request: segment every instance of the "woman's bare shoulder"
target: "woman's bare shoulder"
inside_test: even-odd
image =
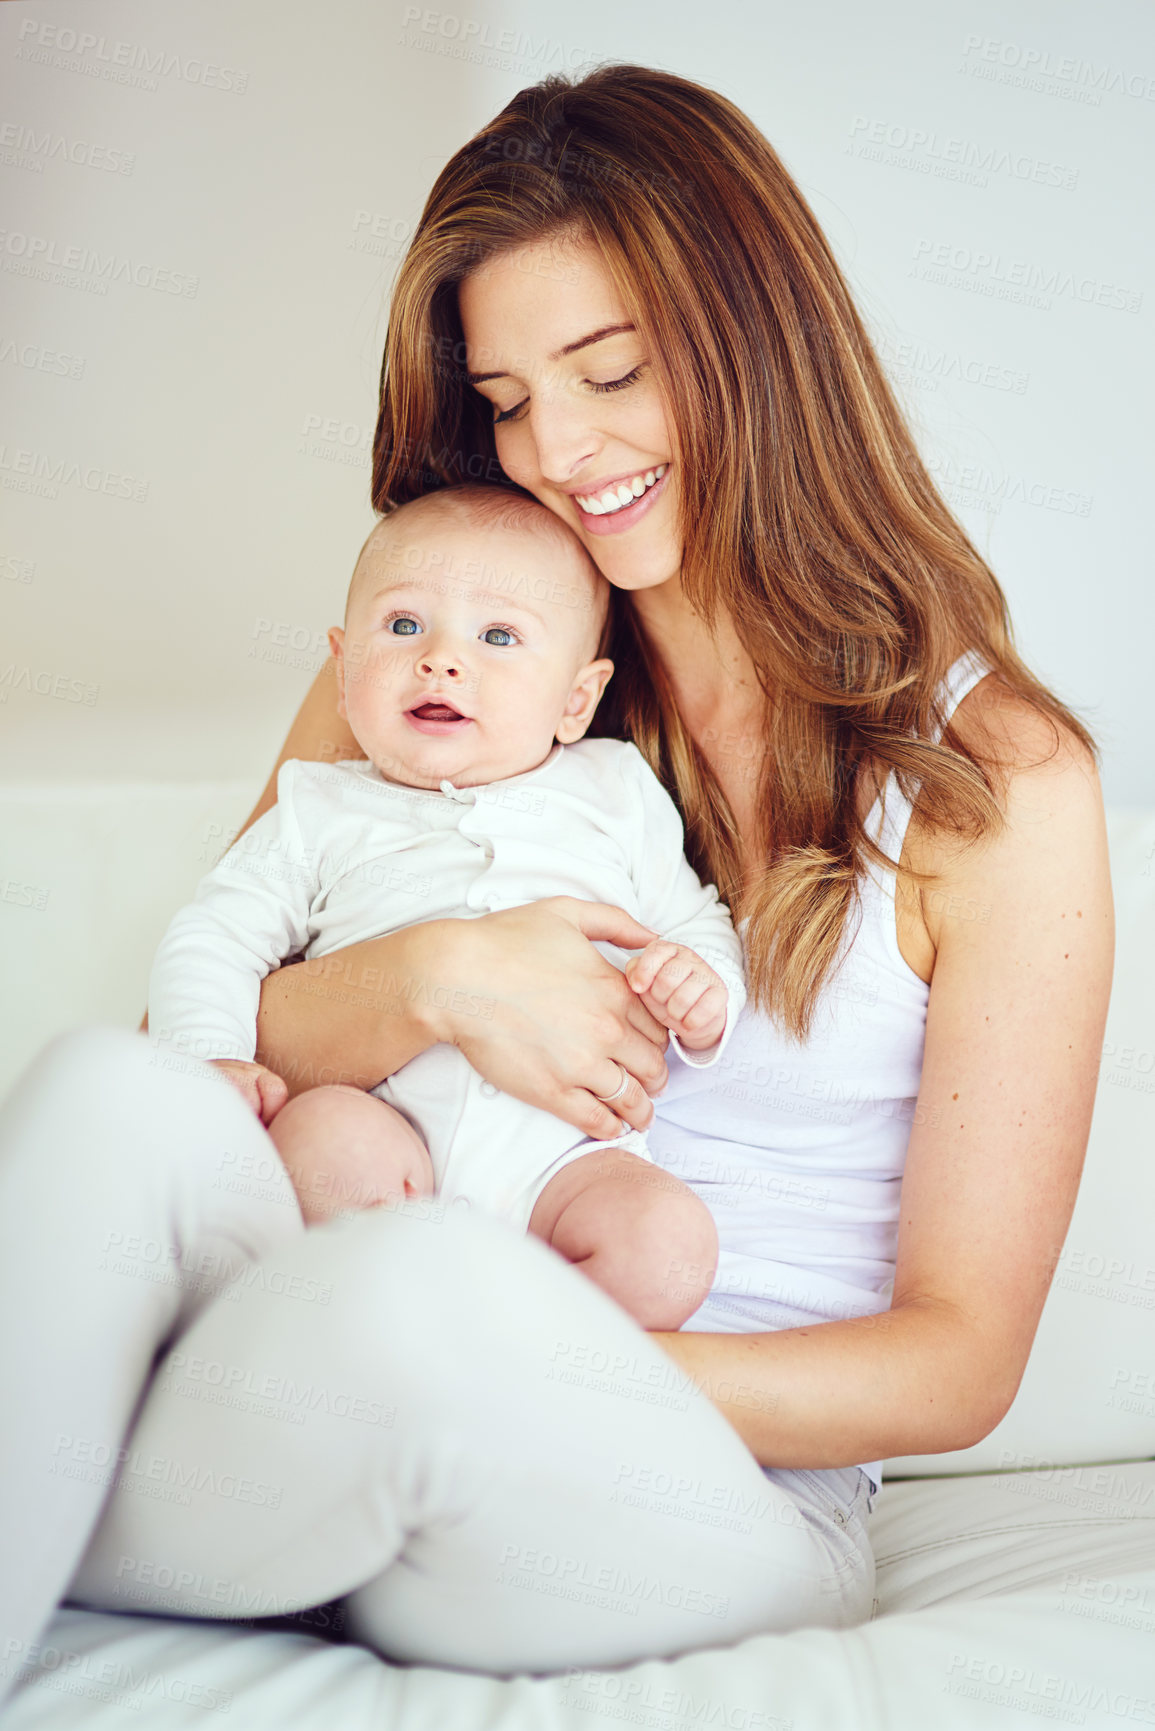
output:
[[[1004,822],[979,842],[960,839],[932,826],[916,805],[905,839],[902,862],[916,872],[930,873],[932,881],[902,896],[899,912],[900,941],[910,963],[928,981],[948,926],[944,924],[952,907],[989,907],[992,897],[1003,898],[1011,879],[1034,895],[1039,908],[1047,904],[1058,857],[1081,860],[1086,874],[1104,887],[1107,880],[1105,814],[1095,759],[1080,738],[1059,719],[1053,719],[994,674],[986,675],[956,707],[950,729],[960,744],[992,766],[995,793]]]
[[[1086,745],[1062,719],[1052,717],[1008,685],[996,671],[983,677],[957,705],[950,720],[951,737],[990,769],[996,799],[1007,822],[985,843],[985,849],[1003,843],[1015,848],[1011,834],[1047,814],[1061,825],[1064,811],[1072,821],[1102,807],[1102,795],[1095,760]],[[977,851],[974,845],[934,831],[915,805],[910,834],[924,860],[944,866],[952,859]],[[1031,835],[1020,835],[1020,844],[1030,849]]]
[[[955,708],[950,723],[951,731],[966,748],[982,756],[995,758],[1004,768],[1006,780],[1037,771],[1060,775],[1075,768],[1094,775],[1095,768],[1091,753],[1069,726],[1046,713],[1014,689],[996,670],[980,679]]]

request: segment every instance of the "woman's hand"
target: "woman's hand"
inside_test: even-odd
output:
[[[601,955],[591,939],[642,949],[655,935],[618,908],[559,896],[518,908],[467,919],[438,919],[272,972],[261,985],[257,1056],[286,1081],[290,1095],[333,1081],[369,1089],[434,1043],[454,1043],[485,1081],[565,1120],[593,1138],[609,1138],[648,1125],[654,1115],[649,1096],[665,1086],[667,1032],[630,988],[621,971]],[[624,1093],[607,1108],[593,1094],[613,1095],[625,1070],[630,1080]]]
[[[631,989],[620,970],[602,956],[591,940],[606,941],[624,949],[645,947],[656,935],[619,908],[562,896],[473,919],[439,922],[454,929],[450,950],[432,990],[435,1037],[455,1044],[479,1074],[498,1088],[568,1121],[593,1138],[611,1138],[629,1128],[644,1129],[654,1116],[650,1096],[665,1086],[667,1032]],[[597,1099],[595,1094],[613,1095],[625,1070],[629,1084],[610,1108]]]

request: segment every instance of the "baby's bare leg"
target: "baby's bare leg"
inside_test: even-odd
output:
[[[717,1230],[708,1208],[689,1188],[671,1174],[625,1150],[601,1148],[570,1162],[550,1180],[535,1203],[528,1228],[575,1264],[648,1330],[677,1330],[699,1308],[710,1289],[716,1269],[718,1246]]]
[[[295,1187],[306,1224],[317,1224],[340,1212],[358,1210],[433,1192],[434,1178],[429,1153],[420,1136],[403,1116],[378,1098],[343,1084],[312,1089],[289,1100],[274,1117],[268,1129]]]

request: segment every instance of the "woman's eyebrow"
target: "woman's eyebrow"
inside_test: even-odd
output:
[[[621,323],[602,327],[578,340],[564,346],[547,357],[550,361],[555,361],[616,334],[634,331],[636,327],[631,323]],[[467,382],[474,385],[491,380],[510,376],[502,372],[477,373],[466,372],[465,377]]]

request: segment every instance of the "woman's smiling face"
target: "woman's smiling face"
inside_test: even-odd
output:
[[[666,412],[643,340],[633,326],[593,241],[558,235],[490,259],[460,283],[459,302],[470,380],[493,409],[496,452],[504,472],[564,520],[575,531],[610,582],[625,590],[649,589],[676,577],[681,561],[675,453]]]

